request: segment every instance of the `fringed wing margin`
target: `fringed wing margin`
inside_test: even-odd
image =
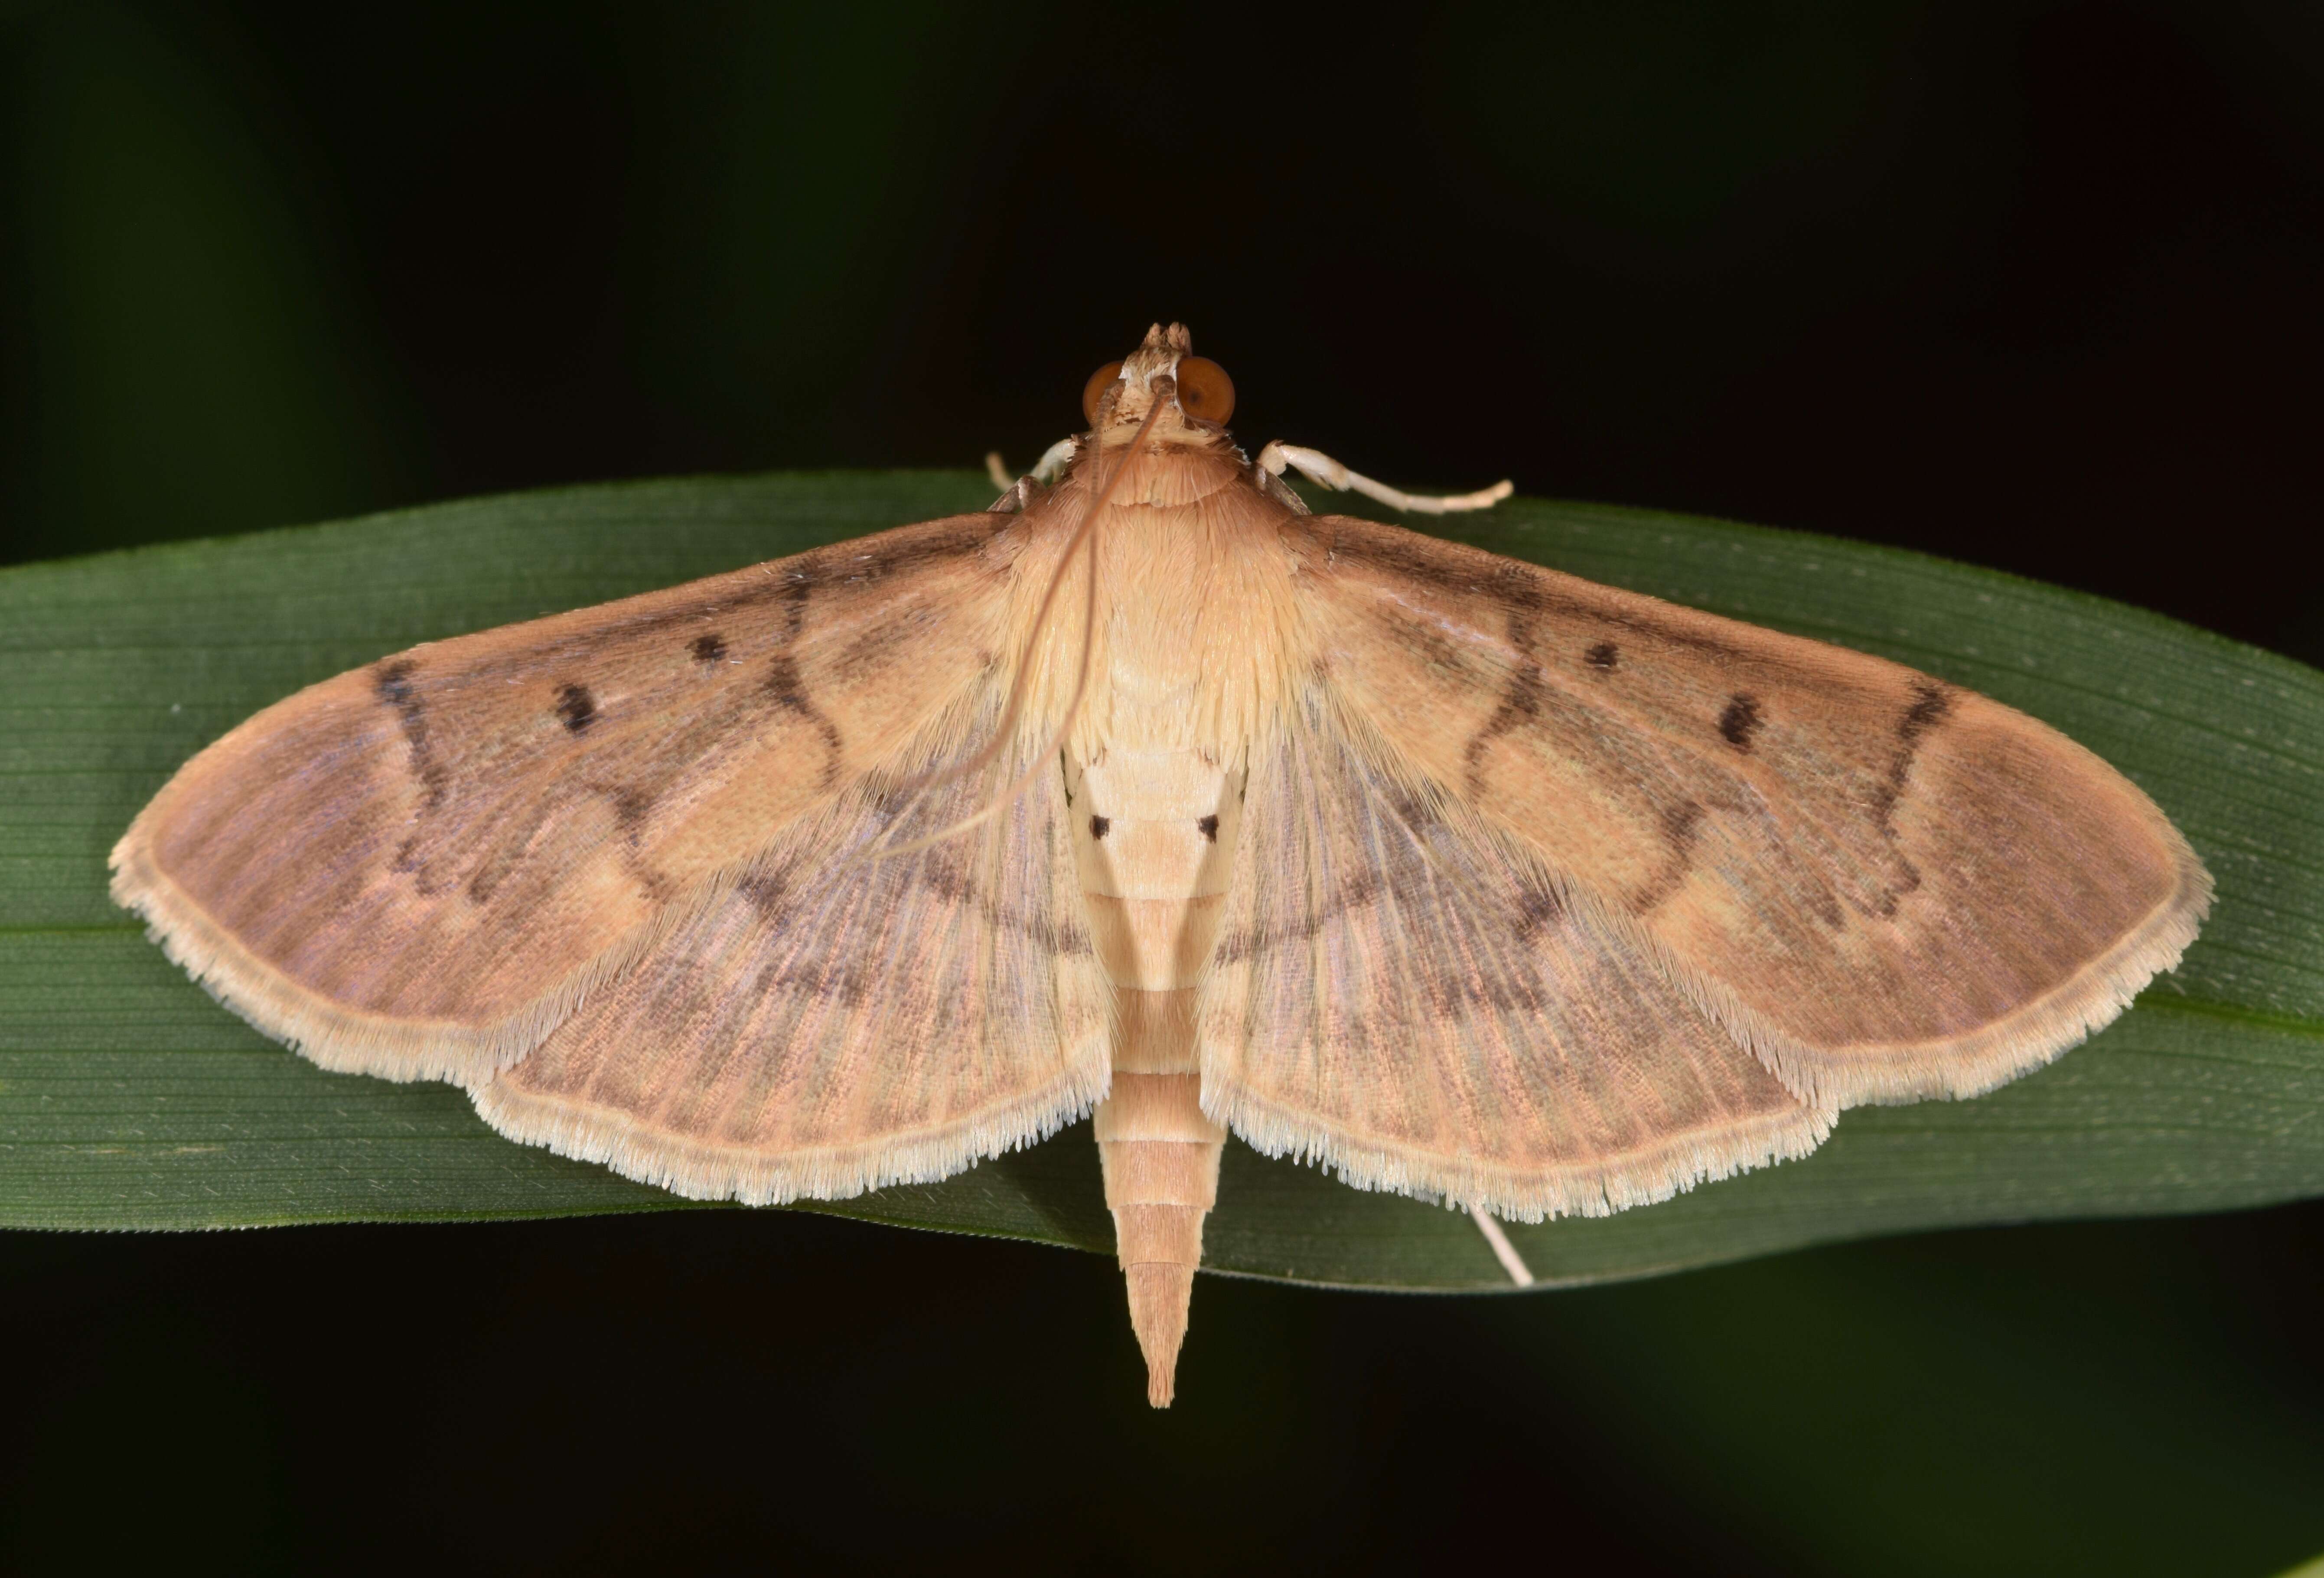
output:
[[[1303,523],[1294,543],[1320,658],[1342,704],[1377,727],[1413,776],[1525,849],[1661,958],[1689,991],[1808,1100],[1836,1105],[1978,1094],[2047,1061],[2111,1020],[2191,941],[2209,903],[2211,879],[2183,837],[2140,790],[2086,748],[2024,713],[1881,658],[1739,623],[1376,523],[1328,516]]]
[[[593,988],[608,983],[658,919],[888,759],[991,669],[1008,575],[1007,518],[982,514],[928,522],[611,604],[422,646],[311,687],[257,714],[189,762],[143,812],[112,852],[114,897],[145,918],[170,954],[235,1012],[326,1067],[397,1078],[478,1079],[531,1049]]]
[[[915,750],[783,836],[734,880],[671,915],[614,986],[594,995],[530,1054],[472,1092],[478,1110],[499,1132],[688,1196],[761,1204],[846,1197],[890,1184],[939,1179],[990,1155],[1034,1142],[1089,1111],[1107,1090],[1109,995],[1081,910],[1060,776],[1047,772],[996,816],[922,848],[911,847],[993,804],[1027,767],[1038,743],[1019,743],[982,771],[924,786],[982,743],[1001,707],[991,687],[946,717]]]
[[[1582,894],[1405,768],[1361,721],[1342,713],[1322,684],[1308,689],[1251,760],[1235,879],[1199,1006],[1204,1107],[1262,1152],[1316,1160],[1353,1185],[1449,1200],[1528,1222],[1556,1215],[1600,1215],[1664,1198],[1699,1181],[1806,1153],[1830,1131],[1831,1109],[1798,1099]]]

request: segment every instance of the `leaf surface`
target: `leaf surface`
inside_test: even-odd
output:
[[[48,564],[0,573],[0,1225],[113,1229],[533,1216],[684,1206],[662,1192],[494,1136],[456,1089],[326,1074],[254,1033],[181,975],[106,897],[105,854],[134,812],[196,749],[290,691],[408,645],[629,594],[990,500],[990,485],[962,472],[689,479],[488,498],[335,524]],[[1885,548],[1638,510],[1519,500],[1450,534],[1575,573],[1894,658],[1992,695],[2061,728],[2129,774],[2180,823],[2218,878],[2218,900],[2200,941],[2122,1021],[2050,1069],[1976,1101],[1852,1111],[1818,1154],[1616,1216],[1508,1229],[1544,1283],[1609,1280],[1870,1234],[1979,1223],[2215,1210],[2324,1194],[2324,674],[2106,601]],[[1509,1286],[1473,1225],[1459,1213],[1374,1194],[1231,1145],[1206,1247],[1213,1269],[1327,1283],[1445,1289]],[[1093,1144],[1078,1129],[949,1180],[813,1208],[903,1225],[1022,1237],[1111,1252]]]

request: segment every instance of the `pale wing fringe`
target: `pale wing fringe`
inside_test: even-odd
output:
[[[2213,896],[2213,878],[2174,826],[2163,824],[2175,853],[2180,886],[2118,943],[2051,991],[1966,1035],[1916,1042],[1862,1043],[1847,1050],[1900,1060],[1898,1065],[1835,1065],[1833,1050],[1812,1049],[1772,1026],[1715,980],[1702,975],[1645,928],[1628,910],[1551,868],[1545,871],[1563,901],[1581,907],[1655,963],[1678,988],[1807,1105],[1837,1112],[1860,1106],[1904,1104],[1924,1099],[1966,1099],[1983,1095],[2054,1060],[2116,1019],[2156,976],[2175,967],[2198,933]],[[1448,799],[1436,785],[1415,781],[1414,793],[1434,800]],[[1534,851],[1503,846],[1509,857],[1540,864]]]
[[[503,1136],[573,1159],[606,1165],[624,1176],[695,1199],[733,1199],[744,1205],[779,1205],[800,1199],[844,1199],[892,1185],[937,1182],[989,1158],[1036,1144],[1089,1115],[1111,1087],[1110,1033],[1099,1029],[1067,1056],[1067,1076],[1053,1087],[960,1123],[897,1135],[892,1130],[860,1145],[774,1152],[711,1143],[662,1128],[636,1115],[606,1106],[535,1096],[496,1077],[467,1084],[478,1114]],[[563,1013],[494,1072],[511,1069],[584,1005],[594,987],[619,981],[630,968],[729,894],[748,867],[738,867],[657,918],[650,933],[624,942],[621,959],[576,991]]]
[[[1453,799],[1479,803],[1556,873],[1560,885],[1642,951],[1797,1094],[1821,1106],[1979,1094],[2049,1060],[2115,1017],[2150,978],[2179,959],[2208,909],[2211,881],[2185,840],[2145,796],[2091,752],[2037,720],[1874,657],[1807,642],[1370,523],[1321,517],[1308,555],[1335,689],[1394,737],[1397,757]],[[1788,824],[1805,880],[1873,884],[1855,903],[1865,936],[1876,937],[1923,876],[1962,878],[1951,911],[1931,910],[1926,888],[1894,937],[1923,955],[1918,998],[1910,977],[1831,970],[1794,998],[1773,997],[1738,967],[1791,968],[1807,955],[1765,951],[1770,935],[1697,925],[1736,951],[1703,953],[1670,934],[1707,901],[1678,885],[1721,858],[1759,859],[1749,843]],[[1968,885],[1981,881],[2007,897],[2010,876],[1996,860],[1952,866],[1956,850],[1995,848],[1995,833],[2024,843],[2051,878],[2086,870],[2137,902],[2089,912],[2089,934],[2050,977],[1939,1023],[1944,999],[1974,1000],[1969,969],[2009,955],[2008,915],[1975,908]],[[1677,849],[1676,872],[1648,897],[1618,839],[1578,839],[1548,789],[1579,787],[1632,839]],[[2071,802],[2020,789],[2020,781],[2080,784],[2109,808],[2077,826]],[[1807,919],[1773,866],[1756,887],[1727,889],[1741,904],[1793,904],[1787,922]],[[1904,838],[1886,819],[1901,800],[1920,824]],[[1953,775],[1945,796],[1913,789],[1931,771]],[[1796,948],[1822,940],[1811,922],[1791,925]],[[1784,757],[1812,775],[1788,795]],[[1697,818],[1711,853],[1692,857]],[[1802,696],[1825,698],[1826,712],[1803,712]]]
[[[1215,1100],[1205,1091],[1205,1112],[1267,1156],[1316,1165],[1357,1189],[1403,1195],[1455,1210],[1479,1206],[1498,1216],[1530,1224],[1561,1216],[1600,1216],[1668,1199],[1702,1183],[1805,1156],[1816,1149],[1832,1130],[1832,1114],[1806,1106],[1713,1133],[1677,1134],[1657,1147],[1594,1162],[1536,1172],[1483,1166],[1464,1159],[1416,1152],[1347,1140],[1305,1119],[1278,1111],[1240,1091],[1222,1090]]]
[[[732,1199],[751,1206],[782,1205],[802,1199],[841,1200],[893,1185],[931,1183],[955,1175],[985,1159],[1034,1145],[1087,1115],[1106,1095],[1109,1074],[1101,1034],[1092,1050],[1074,1057],[1073,1072],[1063,1085],[967,1123],[854,1146],[769,1154],[742,1147],[713,1145],[656,1128],[631,1113],[531,1096],[496,1080],[470,1090],[476,1110],[500,1134],[576,1160],[604,1164],[626,1177],[695,1199]]]
[[[1009,896],[978,880],[1006,866],[1054,910],[1071,867],[1054,803],[1029,796],[1006,824],[987,824],[964,872],[935,881],[927,864],[864,858],[889,830],[917,812],[940,824],[1019,770],[1026,741],[929,803],[905,791],[928,767],[960,756],[994,723],[991,685],[945,713],[888,771],[685,904],[628,953],[639,966],[545,1041],[535,1059],[470,1088],[478,1113],[500,1133],[689,1197],[768,1205],[804,1198],[844,1198],[892,1184],[936,1181],[1001,1152],[1035,1143],[1091,1111],[1110,1087],[1106,1005],[1088,946],[1058,941],[1053,912],[1026,915],[1050,940],[1014,950],[993,948],[994,910]],[[816,942],[844,940],[828,913],[868,904],[887,930],[852,940],[872,959],[867,995],[852,998],[819,1037],[796,1014],[819,1003]],[[841,1139],[801,1135],[795,1117],[747,1137],[724,1131],[748,1107],[735,1093],[760,1078],[804,1081],[788,1113],[805,1114],[835,1091],[842,1111],[858,1111]],[[948,1081],[964,1107],[934,1121],[860,1116],[860,1108],[925,1076]],[[964,1024],[931,1018],[915,986],[985,1005]],[[764,911],[742,884],[806,872]],[[736,1004],[765,1010],[771,1019],[715,1023]],[[832,1065],[834,1024],[854,1058]],[[615,1062],[657,1071],[637,1084]],[[603,1099],[606,1078],[631,1100]],[[1038,1034],[1007,1033],[1055,1027],[1046,1050]]]
[[[1566,885],[1660,963],[1674,982],[1806,1103],[1837,1108],[1978,1096],[2046,1065],[2113,1023],[2157,975],[2174,968],[2197,935],[2213,896],[2213,878],[2173,826],[2179,888],[2112,949],[2090,961],[2073,977],[2003,1017],[1957,1038],[1850,1047],[1897,1062],[1835,1066],[1831,1050],[1811,1049],[1771,1026],[1719,984],[1696,973],[1620,909]]]
[[[142,817],[113,852],[112,898],[148,921],[147,933],[221,1005],[328,1071],[367,1075],[399,1083],[434,1080],[474,1087],[524,1059],[600,990],[619,982],[639,960],[724,896],[752,868],[758,850],[714,874],[512,1016],[489,1027],[402,1019],[346,1008],[305,987],[245,949],[153,865],[141,833]]]
[[[863,772],[876,769],[989,666],[989,627],[1006,592],[1004,528],[961,516],[598,607],[415,647],[294,693],[230,731],[187,763],[141,813],[112,852],[112,892],[218,1000],[258,1027],[335,1070],[473,1082],[524,1054],[657,934],[655,923]],[[849,713],[845,736],[818,711],[823,702]]]
[[[1831,1106],[1794,1088],[1803,1105],[1714,1130],[1676,1133],[1649,1149],[1549,1170],[1525,1170],[1481,1164],[1472,1160],[1355,1141],[1229,1086],[1204,1081],[1204,1113],[1262,1154],[1320,1167],[1357,1189],[1398,1194],[1454,1209],[1480,1206],[1496,1216],[1529,1224],[1561,1216],[1600,1216],[1671,1198],[1702,1183],[1806,1156],[1829,1138],[1837,1115]],[[1563,901],[1586,908],[1598,921],[1618,924],[1626,919],[1553,872],[1545,873]],[[1398,775],[1416,796],[1440,808],[1451,809],[1440,789],[1405,770]],[[1496,839],[1503,857],[1540,868],[1536,857]],[[1622,934],[1660,962],[1661,950],[1630,927],[1618,926]],[[1394,753],[1374,739],[1375,761],[1401,769]],[[1351,738],[1371,732],[1354,720],[1346,720]],[[1674,977],[1673,983],[1694,998],[1689,982]]]
[[[733,885],[750,863],[746,858],[715,875],[515,1014],[496,1024],[480,1027],[439,1021],[415,1021],[347,1008],[315,993],[252,953],[153,865],[142,833],[142,816],[113,852],[112,898],[148,921],[147,933],[223,1007],[329,1071],[368,1075],[399,1083],[437,1079],[466,1087],[520,1061],[575,1013],[595,990],[618,979],[667,933]]]
[[[1481,1107],[1448,1138],[1470,1152],[1393,1142],[1255,1093],[1252,1084],[1281,1076],[1281,1067],[1256,1072],[1243,1054],[1210,1041],[1217,1024],[1206,1019],[1203,1111],[1264,1154],[1315,1163],[1356,1188],[1392,1192],[1526,1222],[1563,1216],[1600,1216],[1668,1198],[1700,1183],[1808,1154],[1828,1136],[1836,1115],[1830,1104],[1798,1101],[1765,1070],[1759,1072],[1769,1104],[1754,1112],[1711,1101],[1701,1117],[1570,1161],[1516,1163],[1479,1154],[1508,1139],[1475,1125],[1491,1118],[1508,1129],[1521,1120]],[[1402,923],[1428,919],[1432,883],[1475,911],[1481,931],[1507,919],[1508,897],[1489,895],[1446,855],[1467,849],[1554,893],[1590,932],[1631,949],[1631,932],[1608,925],[1604,907],[1545,867],[1534,852],[1471,817],[1458,802],[1414,771],[1367,721],[1312,693],[1280,726],[1306,743],[1286,753],[1254,752],[1277,771],[1297,766],[1310,775],[1294,796],[1324,800],[1309,809],[1340,837],[1360,836],[1360,820],[1329,797],[1351,792],[1401,829],[1433,878],[1384,884],[1417,905]],[[1535,1056],[1550,1063],[1593,1057],[1593,1047],[1560,1048],[1573,1025],[1502,1006],[1508,995],[1523,998],[1526,982],[1480,981],[1482,1010],[1433,1019],[1425,1029],[1446,1043],[1465,1042],[1471,1034],[1536,1031]],[[1646,950],[1635,950],[1649,974],[1692,1019],[1671,1023],[1670,1062],[1626,1064],[1627,1077],[1655,1091],[1651,1104],[1705,1076],[1680,1050],[1696,1034],[1756,1070],[1759,1069]],[[1333,1078],[1429,1092],[1444,1071],[1430,1049],[1414,1046],[1402,1060],[1346,1063]],[[1356,940],[1334,930],[1355,922],[1319,914],[1306,941],[1319,955],[1341,953]],[[1274,822],[1250,803],[1295,791],[1254,769],[1245,828],[1272,830]],[[1393,784],[1404,801],[1333,775],[1333,749]],[[1586,936],[1539,958],[1571,961],[1551,974],[1563,990],[1573,968],[1587,968]],[[1302,873],[1268,872],[1267,879],[1311,878],[1332,863],[1327,855],[1301,861]],[[1373,983],[1386,999],[1416,987],[1401,978]],[[1226,990],[1216,957],[1204,987],[1206,1000]],[[1326,1044],[1300,1054],[1303,1070],[1334,1056]],[[1235,991],[1264,990],[1262,976],[1239,979]],[[1435,1099],[1479,1099],[1467,1092],[1436,1090]],[[1655,1069],[1677,1084],[1655,1087]]]
[[[1572,901],[1591,904],[1669,970],[1674,983],[1775,1074],[1803,1104],[1795,1115],[1776,1114],[1738,1131],[1677,1136],[1653,1151],[1550,1173],[1528,1173],[1354,1142],[1233,1088],[1205,1089],[1204,1112],[1263,1154],[1318,1166],[1359,1189],[1400,1194],[1455,1208],[1475,1204],[1503,1217],[1530,1223],[1563,1216],[1599,1216],[1667,1199],[1703,1183],[1808,1155],[1830,1135],[1838,1109],[1938,1097],[1973,1098],[2049,1063],[2116,1018],[2153,976],[2174,966],[2195,935],[2209,903],[2211,879],[2190,851],[2183,895],[2075,979],[1972,1036],[1911,1050],[1903,1066],[1865,1070],[1848,1080],[1735,1005],[1718,986],[1676,967],[1658,943],[1587,894],[1561,884]]]
[[[435,1079],[473,1087],[518,1062],[568,1020],[595,993],[622,979],[639,959],[724,895],[749,870],[762,851],[751,849],[708,876],[508,1018],[486,1027],[394,1017],[346,1007],[314,992],[253,953],[157,867],[151,855],[149,825],[158,800],[138,816],[110,854],[112,899],[148,922],[147,934],[222,1006],[329,1071],[368,1075],[400,1083]],[[955,705],[940,711],[918,746],[938,759],[960,748],[970,714]]]
[[[1484,838],[1511,867],[1533,868],[1559,897],[1652,964],[1673,986],[1775,1077],[1803,1104],[1796,1109],[1725,1118],[1699,1131],[1677,1133],[1643,1148],[1548,1169],[1511,1168],[1478,1158],[1397,1145],[1342,1131],[1318,1117],[1270,1101],[1230,1079],[1205,1080],[1204,1111],[1264,1153],[1318,1163],[1354,1187],[1402,1193],[1453,1206],[1474,1205],[1522,1221],[1564,1215],[1600,1215],[1670,1197],[1697,1183],[1804,1155],[1827,1137],[1839,1109],[1868,1102],[1979,1094],[2046,1062],[2116,1017],[2149,978],[2175,961],[2194,934],[2210,895],[2209,874],[2173,830],[2178,888],[2111,948],[2050,992],[1964,1036],[1909,1046],[1867,1047],[1865,1062],[1836,1063],[1832,1050],[1816,1052],[1772,1029],[1661,944],[1627,910],[1543,865],[1537,854],[1501,832],[1487,831]],[[1398,783],[1425,819],[1452,814],[1458,800],[1416,771],[1364,720],[1333,707],[1330,728]],[[1406,812],[1388,803],[1384,808],[1414,834],[1414,846],[1433,867],[1440,863],[1432,843],[1410,828]]]
[[[484,1065],[494,1070],[523,1056],[568,1014],[588,983],[576,981],[540,1000],[518,1019],[485,1029],[445,1023],[420,1023],[346,1008],[310,990],[251,952],[153,865],[147,842],[145,819],[142,815],[112,851],[111,898],[147,922],[147,935],[217,1002],[255,1028],[331,1071],[365,1074],[400,1082],[431,1079],[456,1081]]]
[[[2214,879],[2177,827],[2157,812],[2153,829],[2169,847],[2177,880],[2174,889],[2116,943],[2066,980],[2009,1013],[1963,1035],[1910,1042],[1861,1042],[1840,1049],[1812,1049],[1773,1025],[1653,934],[1631,912],[1557,871],[1550,874],[1563,897],[1581,904],[1659,964],[1679,987],[1808,1105],[1836,1110],[1936,1098],[1966,1099],[1979,1096],[2050,1063],[2114,1022],[2156,976],[2174,968],[2200,931],[2214,895]],[[2078,742],[2029,720],[2072,753],[2106,766]]]

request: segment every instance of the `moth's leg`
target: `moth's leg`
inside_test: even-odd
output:
[[[1079,445],[1078,438],[1069,437],[1058,441],[1047,450],[1028,474],[1038,482],[1045,486],[1054,482],[1074,458]]]
[[[1489,1212],[1480,1206],[1471,1206],[1472,1217],[1497,1258],[1514,1283],[1521,1288],[1533,1286],[1536,1280],[1522,1257],[1510,1242],[1499,1224]]]
[[[1329,456],[1312,449],[1270,442],[1261,450],[1256,463],[1263,472],[1279,479],[1290,466],[1317,483],[1334,490],[1353,491],[1405,511],[1437,514],[1480,509],[1489,507],[1514,493],[1513,482],[1504,480],[1489,488],[1468,494],[1446,496],[1412,495],[1357,473]]]
[[[1001,497],[988,509],[988,512],[1015,512],[1023,509],[1035,487],[1048,485],[1072,459],[1079,441],[1069,437],[1052,445],[1027,475],[1011,480],[998,451],[988,452],[985,460],[988,475],[996,486],[1004,490]]]

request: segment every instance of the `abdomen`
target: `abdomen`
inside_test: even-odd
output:
[[[1211,950],[1231,873],[1243,774],[1195,750],[1109,750],[1066,767],[1080,870],[1098,955],[1115,990],[1111,1093],[1095,1113],[1095,1130],[1135,1330],[1149,1369],[1148,1401],[1160,1408],[1172,1400],[1176,1359],[1185,1331],[1193,1276],[1201,1261],[1204,1219],[1214,1202],[1224,1131],[1202,1115],[1194,1029],[1194,986]]]

